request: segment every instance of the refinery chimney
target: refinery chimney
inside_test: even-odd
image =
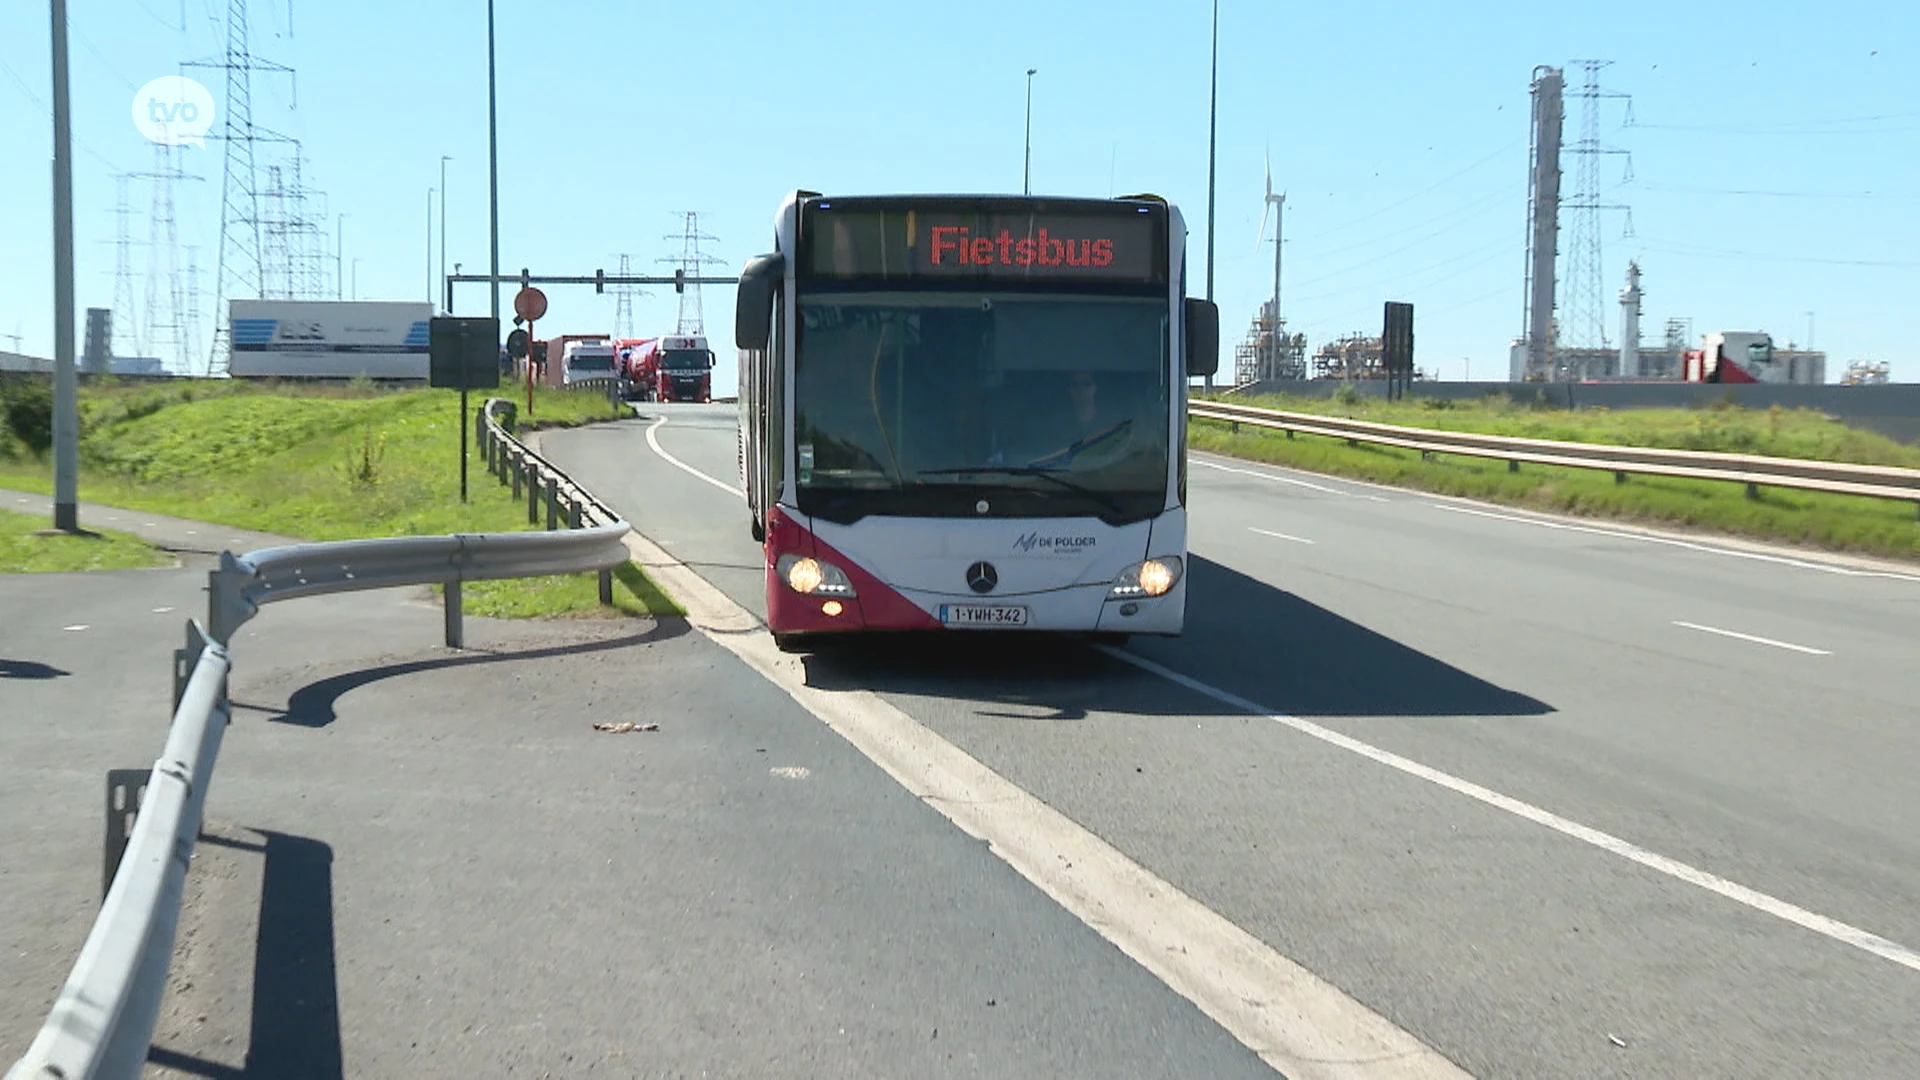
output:
[[[1622,335],[1619,370],[1620,377],[1631,379],[1640,377],[1639,343],[1640,339],[1640,318],[1642,294],[1639,282],[1640,273],[1636,261],[1630,261],[1627,273],[1628,285],[1620,295],[1622,314]]]

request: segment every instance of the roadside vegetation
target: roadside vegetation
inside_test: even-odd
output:
[[[0,509],[0,573],[61,572],[146,568],[173,565],[172,556],[132,536],[116,532],[91,532],[87,535],[37,535],[51,524],[46,516]]]
[[[224,380],[184,380],[136,385],[89,384],[81,391],[81,499],[318,541],[369,537],[526,530],[525,508],[486,473],[484,457],[469,458],[469,503],[459,500],[458,393],[444,390],[390,390],[363,384],[325,387],[244,383]],[[611,613],[597,603],[596,574],[467,583],[462,601],[470,614],[510,616]],[[602,394],[539,388],[529,417],[523,388],[501,394],[519,404],[518,428],[575,426],[625,415]],[[0,442],[0,486],[48,493],[52,483],[50,454],[17,434],[12,422]],[[638,569],[617,576],[615,610],[661,614],[681,613]],[[476,410],[487,395],[470,396]]]
[[[1738,483],[1633,476],[1617,484],[1611,472],[1527,465],[1515,474],[1501,461],[1442,454],[1425,460],[1417,451],[1363,444],[1351,447],[1342,439],[1286,434],[1243,426],[1236,435],[1225,423],[1195,420],[1189,429],[1192,448],[1351,478],[1553,512],[1710,531],[1842,551],[1920,560],[1920,526],[1913,503],[1762,487],[1754,498]],[[1560,410],[1531,406],[1502,394],[1475,402],[1426,399],[1390,402],[1358,397],[1315,399],[1276,395],[1225,400],[1267,408],[1426,428],[1554,440],[1750,454],[1920,468],[1920,449],[1846,426],[1810,410],[1748,410],[1728,405],[1704,409]]]

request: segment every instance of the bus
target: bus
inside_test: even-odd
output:
[[[738,283],[735,335],[739,353],[738,458],[751,533],[764,549],[767,622],[780,649],[795,653],[846,631],[1039,631],[1123,641],[1132,635],[1178,636],[1185,620],[1188,378],[1214,374],[1218,360],[1218,312],[1212,302],[1187,297],[1186,228],[1178,208],[1154,195],[1093,199],[1010,196],[829,196],[796,190],[775,214],[773,251],[748,261]]]

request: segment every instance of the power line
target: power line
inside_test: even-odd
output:
[[[1643,185],[1641,189],[1654,192],[1724,196],[1846,200],[1853,199],[1867,200],[1878,199],[1905,200],[1920,198],[1920,193],[1832,192],[1791,191],[1749,189],[1727,189],[1696,187],[1656,185]]]
[[[0,59],[0,71],[4,71],[24,96],[33,103],[40,112],[46,114],[51,120],[52,114],[51,107],[31,89],[30,84],[15,71],[4,59]],[[118,165],[76,135],[71,135],[73,144],[111,170],[118,170]]]
[[[1500,158],[1520,145],[1521,140],[1514,140],[1493,153],[1395,202],[1384,205],[1366,214],[1305,237],[1298,238],[1300,242],[1309,242],[1325,236],[1336,234],[1348,228],[1372,219],[1415,200]]]
[[[1649,250],[1690,257],[1818,265],[1912,269],[1920,267],[1920,262],[1906,261],[1847,259],[1782,254],[1777,252],[1754,252],[1712,248],[1678,242],[1671,242],[1654,239],[1642,239],[1641,244]]]

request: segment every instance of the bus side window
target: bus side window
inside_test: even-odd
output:
[[[761,382],[765,407],[765,424],[761,438],[763,455],[767,463],[767,501],[769,505],[777,504],[784,491],[786,440],[784,381],[786,347],[783,291],[775,289],[770,314],[772,324],[768,348],[760,352],[758,361],[761,366]]]

